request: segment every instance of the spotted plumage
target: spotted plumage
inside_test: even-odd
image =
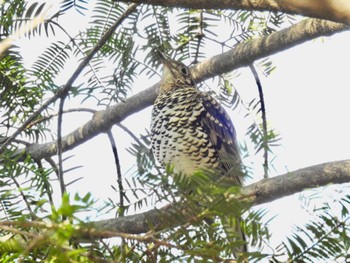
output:
[[[163,64],[163,73],[160,88],[160,92],[155,102],[152,113],[151,134],[152,149],[157,160],[163,165],[169,164],[174,166],[175,172],[181,172],[187,175],[191,175],[197,170],[211,170],[215,169],[218,173],[232,177],[237,184],[241,185],[242,181],[239,173],[240,159],[239,151],[237,146],[235,129],[232,122],[223,107],[213,98],[209,94],[199,91],[195,85],[189,69],[183,63],[168,59],[161,55]]]

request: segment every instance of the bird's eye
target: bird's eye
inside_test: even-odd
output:
[[[182,67],[181,70],[182,74],[186,76],[189,75],[189,71],[187,67]]]

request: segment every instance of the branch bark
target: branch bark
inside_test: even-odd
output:
[[[158,5],[162,6],[199,9],[233,9],[265,11],[285,12],[291,14],[299,14],[310,17],[325,19],[350,25],[350,2],[342,0],[291,0],[287,1],[283,0],[227,0],[224,1],[220,0],[212,0],[210,1],[204,0],[131,0],[126,2],[132,2],[142,4]]]
[[[192,68],[192,73],[196,81],[196,83],[223,73],[228,72],[240,67],[248,66],[256,60],[271,55],[320,36],[329,36],[335,33],[349,29],[342,24],[316,19],[307,19],[290,27],[263,37],[251,40],[237,45],[232,50],[208,59],[198,64]],[[130,115],[152,105],[158,93],[158,84],[153,86],[125,100],[125,102],[119,103],[105,110],[97,112],[90,121],[62,138],[62,150],[65,151],[72,149],[99,134],[108,131],[113,125],[122,121]],[[52,156],[57,153],[57,143],[55,141],[43,144],[33,144],[26,148],[26,152],[30,154],[34,159],[38,160]]]
[[[306,189],[314,188],[331,184],[338,184],[350,182],[350,160],[340,161],[325,163],[300,169],[286,174],[277,176],[273,178],[264,179],[256,183],[247,186],[242,189],[242,196],[249,198],[253,205],[261,204],[273,201],[292,194],[300,192]],[[92,226],[96,229],[95,236],[97,239],[99,231],[111,231],[110,236],[112,232],[119,233],[141,234],[153,230],[159,231],[168,228],[175,227],[186,222],[193,214],[185,208],[174,205],[168,205],[160,209],[153,209],[143,213],[121,217],[92,222]]]

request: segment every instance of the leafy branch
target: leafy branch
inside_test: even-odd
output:
[[[135,11],[137,7],[137,4],[133,4],[129,6],[129,7],[116,23],[110,28],[106,32],[97,44],[83,60],[79,65],[75,71],[63,87],[59,89],[55,95],[49,99],[24,122],[7,140],[7,141],[2,144],[0,148],[0,152],[4,151],[4,150],[22,131],[26,129],[27,125],[34,121],[42,111],[46,109],[49,105],[58,99],[64,97],[70,90],[72,85],[77,78],[93,57],[102,47],[107,41],[114,32],[117,27],[127,18],[129,14]]]

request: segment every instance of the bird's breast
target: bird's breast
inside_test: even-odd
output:
[[[175,172],[181,172],[189,175],[194,173],[197,169],[208,169],[217,167],[217,154],[215,149],[211,143],[208,134],[200,125],[200,117],[205,114],[205,110],[201,103],[196,96],[196,90],[184,92],[179,91],[159,96],[154,106],[152,113],[152,117],[151,132],[152,136],[151,141],[154,154],[156,158],[162,165],[169,164],[174,166]]]

